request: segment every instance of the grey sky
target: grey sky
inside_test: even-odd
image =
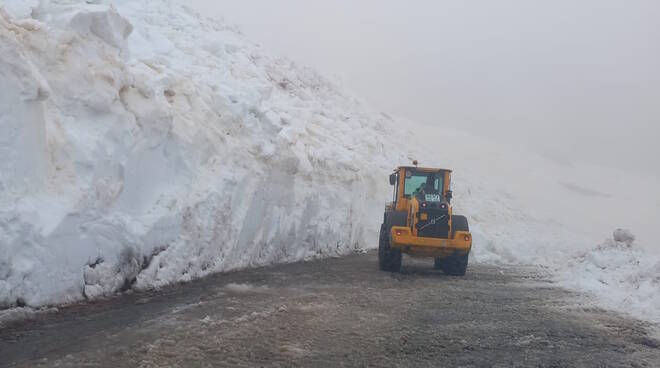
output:
[[[545,1],[515,0],[452,1],[336,0],[329,1],[291,0],[266,1],[192,0],[189,4],[208,15],[221,17],[240,26],[247,36],[271,52],[313,67],[325,74],[339,78],[343,85],[381,110],[425,123],[452,126],[507,143],[528,145],[559,159],[579,160],[649,172],[660,177],[660,6],[660,0],[615,0]]]

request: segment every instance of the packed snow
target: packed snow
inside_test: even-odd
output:
[[[0,163],[0,307],[39,307],[101,297],[123,290],[153,288],[222,271],[343,254],[375,247],[384,203],[392,194],[386,178],[393,167],[416,158],[424,164],[454,167],[455,211],[468,215],[475,240],[473,262],[535,264],[549,269],[562,286],[593,292],[601,304],[652,321],[660,321],[660,256],[654,251],[660,202],[657,177],[633,177],[622,171],[573,163],[523,152],[452,130],[418,125],[378,113],[311,70],[267,55],[224,22],[203,18],[186,7],[165,0],[104,2],[7,0],[0,7],[0,153],[4,159]],[[618,226],[631,227],[637,239],[622,231],[598,246]]]

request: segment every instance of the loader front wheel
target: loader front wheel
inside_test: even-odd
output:
[[[379,238],[379,250],[378,254],[379,258],[379,266],[380,270],[390,272],[399,272],[401,267],[401,263],[402,255],[400,249],[393,249],[390,247],[389,230],[384,223],[381,227]]]

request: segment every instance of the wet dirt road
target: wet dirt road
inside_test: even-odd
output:
[[[580,296],[555,287],[529,269],[471,265],[465,277],[449,277],[432,269],[430,261],[405,259],[401,275],[378,272],[376,254],[371,252],[342,258],[261,268],[220,275],[154,292],[130,294],[104,301],[61,308],[59,312],[41,315],[30,321],[6,325],[0,329],[0,367],[216,367],[300,366],[307,367],[370,366],[379,367],[660,367],[660,342],[646,334],[647,324],[597,309],[576,308]]]

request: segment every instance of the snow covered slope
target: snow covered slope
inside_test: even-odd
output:
[[[0,306],[41,306],[97,297],[128,288],[148,288],[199,277],[209,273],[273,263],[346,254],[358,248],[374,248],[384,202],[390,195],[387,176],[395,164],[408,164],[413,157],[427,164],[455,167],[454,186],[457,210],[468,215],[475,238],[475,261],[538,264],[554,271],[566,286],[603,292],[569,277],[575,267],[590,281],[621,272],[622,267],[591,267],[585,252],[617,226],[639,226],[641,242],[653,238],[660,198],[654,192],[658,182],[648,178],[621,183],[626,174],[592,167],[575,167],[454,132],[393,119],[372,110],[315,73],[285,60],[269,57],[230,26],[201,17],[182,6],[164,0],[103,2],[8,0],[0,12],[0,151],[0,163]],[[651,265],[642,273],[633,267],[625,268],[645,281],[633,298],[642,305],[649,291],[659,292],[660,285]],[[612,203],[630,204],[640,211],[610,211]],[[656,195],[655,199],[630,196],[634,192]],[[642,250],[632,255],[652,261]],[[398,147],[397,141],[408,142],[408,147]],[[660,320],[658,313],[647,318]],[[634,285],[624,279],[620,285]]]

